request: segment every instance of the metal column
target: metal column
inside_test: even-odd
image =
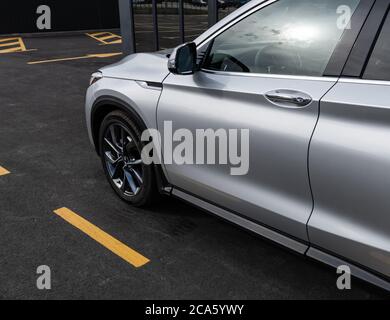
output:
[[[179,21],[180,39],[181,43],[183,43],[185,42],[185,38],[184,21],[184,0],[179,0],[179,4],[178,2],[179,8]]]
[[[158,51],[159,49],[159,39],[158,26],[157,7],[157,0],[152,0],[152,11],[153,23],[154,41],[154,47],[155,51]]]
[[[121,31],[122,41],[122,49],[124,54],[131,54],[136,52],[135,31],[134,23],[133,0],[118,0],[119,2],[120,27]]]
[[[208,26],[210,27],[217,23],[218,19],[218,11],[217,0],[208,0]]]

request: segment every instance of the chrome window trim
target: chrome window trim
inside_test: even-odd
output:
[[[380,80],[370,80],[366,79],[350,78],[340,78],[339,82],[342,83],[351,83],[362,84],[375,85],[379,85],[390,86],[390,81]]]
[[[310,76],[286,75],[276,74],[271,74],[253,73],[237,72],[221,71],[205,69],[202,68],[201,71],[207,73],[220,75],[231,76],[240,76],[262,78],[286,79],[289,80],[300,80],[315,81],[332,82],[336,82],[340,78],[338,77],[332,77],[328,76],[324,77]]]

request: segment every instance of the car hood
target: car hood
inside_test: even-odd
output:
[[[104,77],[108,77],[124,79],[157,82],[162,82],[169,73],[167,65],[168,57],[170,53],[170,50],[166,50],[153,53],[139,53],[130,55],[115,64],[109,65],[100,69]]]

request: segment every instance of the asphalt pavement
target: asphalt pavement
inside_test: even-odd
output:
[[[120,43],[106,44],[86,34],[49,37],[21,37],[25,51],[0,53],[0,166],[10,172],[0,176],[0,298],[5,299],[279,299],[389,299],[388,293],[354,278],[351,290],[339,291],[336,286],[337,273],[334,269],[298,255],[180,201],[168,197],[157,207],[150,209],[135,209],[118,199],[105,179],[100,162],[88,140],[84,115],[84,98],[90,75],[100,67],[120,60],[121,55],[110,55],[121,51]],[[66,207],[149,259],[148,263],[137,269],[55,214],[53,210]],[[146,18],[138,20],[138,44],[141,51],[151,51],[152,36],[150,24]],[[161,43],[162,47],[169,47],[178,43],[174,17],[159,20],[165,29]],[[39,290],[36,285],[37,269],[41,264],[51,267],[51,290]],[[194,37],[207,27],[207,20],[197,16],[187,35]],[[108,42],[119,40],[114,37]],[[111,30],[112,35],[120,35]]]

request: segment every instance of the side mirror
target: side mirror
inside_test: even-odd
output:
[[[190,42],[181,45],[174,49],[169,58],[168,63],[168,67],[169,71],[175,74],[183,75],[187,75],[192,74],[197,70],[197,57],[196,46],[194,42]]]

